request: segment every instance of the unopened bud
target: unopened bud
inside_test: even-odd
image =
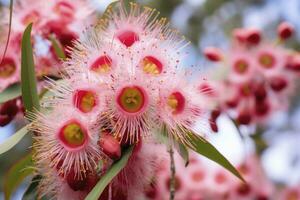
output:
[[[251,121],[251,113],[246,111],[239,113],[238,118],[237,116],[237,121],[239,124],[248,125]]]
[[[215,47],[208,47],[204,49],[204,54],[207,59],[214,62],[218,62],[221,61],[223,56],[222,57],[222,52],[220,51],[221,50]]]
[[[111,135],[107,133],[103,133],[99,141],[98,140],[98,145],[101,147],[103,152],[110,158],[115,160],[120,158],[121,154],[121,147],[118,140],[116,139]]]
[[[279,92],[286,88],[288,84],[287,80],[281,77],[273,77],[272,79],[271,77],[270,84],[271,87],[274,91]]]
[[[254,29],[248,29],[246,33],[246,41],[250,44],[255,45],[259,44],[259,43],[261,39],[261,34],[260,30],[256,29],[252,28]]]
[[[293,35],[294,31],[294,27],[289,23],[287,22],[283,22],[280,24],[279,25],[277,29],[277,33],[280,38],[284,40],[289,38]]]
[[[239,42],[242,43],[246,42],[247,35],[246,34],[247,31],[245,29],[237,28],[238,29],[234,29],[233,33],[233,37]]]

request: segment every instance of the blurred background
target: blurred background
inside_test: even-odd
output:
[[[190,56],[186,61],[187,65],[197,67],[204,71],[213,64],[204,60],[202,52],[205,47],[210,46],[214,46],[225,49],[229,44],[231,40],[231,32],[234,28],[243,27],[256,27],[263,30],[265,38],[272,40],[276,38],[276,27],[282,21],[287,21],[295,25],[296,35],[286,44],[296,50],[300,50],[300,0],[192,0],[139,0],[138,2],[156,9],[161,12],[161,16],[166,17],[171,21],[172,26],[176,28],[190,40],[192,44],[188,49]],[[263,166],[269,178],[278,184],[294,185],[300,183],[300,101],[299,82],[298,84],[296,94],[291,100],[291,105],[288,111],[274,114],[267,126],[269,130],[263,135],[268,147],[261,156]],[[244,158],[244,156],[255,149],[254,141],[249,138],[241,139],[233,123],[225,116],[221,116],[218,120],[219,132],[211,136],[210,139],[215,146],[232,162],[236,164],[240,163]],[[23,149],[28,149],[31,143],[30,138],[28,137],[23,139],[21,143],[5,154],[0,156],[0,191],[2,190],[3,177],[10,166],[22,155],[28,153]],[[0,143],[17,130],[20,125],[16,119],[14,122],[0,129]],[[113,1],[108,0],[90,0],[96,6],[99,13],[103,12],[108,4]],[[14,200],[20,199],[27,185],[25,184],[14,196]],[[6,0],[0,0],[0,6],[7,6],[10,2]],[[0,193],[0,200],[4,199],[3,194]]]

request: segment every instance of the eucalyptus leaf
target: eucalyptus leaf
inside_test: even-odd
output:
[[[12,194],[23,181],[25,178],[34,173],[32,158],[32,154],[30,153],[27,155],[12,166],[6,175],[4,181],[4,192],[5,200],[9,200],[10,199]]]
[[[189,130],[185,129],[186,138],[187,142],[185,142],[185,145],[193,150],[198,153],[217,163],[228,170],[229,171],[242,181],[245,182],[245,181],[238,171],[222,154],[210,143],[195,133]]]
[[[189,162],[189,154],[188,150],[184,144],[183,144],[179,141],[175,143],[175,147],[177,151],[184,161],[185,162],[185,166],[188,166]]]
[[[6,152],[15,146],[28,132],[27,126],[26,126],[22,128],[14,134],[7,139],[2,143],[0,145],[0,155]]]
[[[21,96],[21,85],[19,83],[15,83],[17,84],[14,84],[9,87],[2,92],[0,94],[0,103],[3,103],[16,98],[20,96]]]
[[[26,190],[22,198],[22,200],[44,200],[48,199],[46,197],[42,197],[42,199],[39,199],[38,196],[38,186],[40,181],[42,177],[41,175],[37,175],[35,176],[34,176],[32,180],[30,185],[29,186]]]
[[[111,167],[101,178],[96,185],[92,190],[87,196],[85,199],[86,200],[97,200],[101,195],[104,190],[107,186],[113,179],[113,178],[117,176],[120,172],[126,165],[133,151],[134,147],[133,145],[126,150],[125,151],[122,156],[121,159],[114,163]]]
[[[39,110],[39,99],[37,90],[37,86],[35,74],[33,55],[31,41],[31,35],[32,23],[28,25],[23,34],[22,40],[21,57],[21,79],[22,93],[22,97],[25,109],[32,112],[36,110]]]
[[[65,60],[66,58],[66,56],[64,52],[63,48],[61,44],[54,35],[50,35],[49,38],[52,44],[52,46],[54,49],[54,51],[56,55],[59,59]]]

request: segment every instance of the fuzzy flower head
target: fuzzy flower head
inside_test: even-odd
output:
[[[106,17],[102,18],[96,26],[88,28],[80,39],[75,43],[68,60],[63,63],[64,69],[64,77],[60,82],[49,81],[50,86],[53,96],[44,99],[42,103],[43,108],[50,108],[50,112],[38,114],[32,129],[36,134],[36,159],[38,163],[50,163],[51,168],[56,169],[58,174],[65,178],[74,171],[75,178],[85,179],[95,168],[100,160],[107,160],[111,161],[120,157],[122,147],[135,144],[138,146],[142,141],[144,147],[155,149],[148,144],[165,130],[170,139],[176,139],[187,143],[187,132],[191,131],[196,133],[206,131],[201,128],[195,128],[197,120],[205,121],[207,108],[202,94],[192,80],[184,80],[189,78],[187,71],[182,66],[185,54],[181,50],[188,44],[177,31],[170,29],[165,19],[159,20],[155,11],[149,8],[143,8],[133,3],[128,13],[120,2],[116,4],[115,11],[111,8],[108,12]],[[142,147],[141,151],[133,156],[125,170],[127,185],[133,185],[136,181],[144,184],[135,186],[135,191],[140,190],[146,184],[142,181],[144,173],[151,174],[154,169],[146,150]],[[116,181],[124,183],[124,179]],[[150,163],[146,162],[148,158]],[[135,170],[139,166],[139,170]]]
[[[59,112],[54,110],[51,114],[47,115],[39,114],[36,121],[32,126],[32,130],[36,132],[34,148],[36,149],[36,154],[35,158],[37,163],[41,163],[50,162],[51,167],[57,170],[58,173],[64,176],[73,170],[76,177],[84,177],[86,172],[94,170],[102,155],[97,145],[99,137],[97,130],[94,129],[88,119],[79,112],[71,109],[61,107],[58,109],[63,109],[64,113]]]
[[[79,0],[74,1],[66,0],[57,0],[46,3],[43,1],[37,1],[29,0],[21,1],[19,0],[14,2],[14,5],[10,40],[6,57],[2,62],[0,66],[0,92],[12,84],[20,81],[19,73],[21,54],[21,40],[24,29],[31,23],[33,23],[33,30],[32,28],[33,37],[32,37],[37,76],[42,77],[46,75],[59,76],[58,71],[59,70],[58,63],[59,61],[50,40],[50,36],[56,38],[67,55],[66,46],[72,46],[72,41],[79,37],[80,32],[77,30],[81,30],[86,24],[84,20],[88,18],[91,24],[93,9],[85,1]],[[8,31],[9,12],[8,8],[3,8],[3,18],[0,22],[1,30],[0,38],[6,38]],[[2,53],[5,47],[6,42],[1,42],[0,48]]]

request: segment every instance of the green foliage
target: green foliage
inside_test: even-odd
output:
[[[26,126],[22,128],[14,134],[7,139],[2,143],[0,145],[0,155],[6,152],[15,146],[24,136],[28,133],[27,126]]]
[[[32,159],[32,154],[30,153],[13,165],[5,176],[4,189],[5,200],[9,200],[10,199],[12,194],[15,190],[22,182],[26,177],[32,174],[33,174],[34,170],[32,167],[33,166]]]
[[[111,167],[101,178],[96,185],[92,190],[87,196],[85,199],[86,200],[97,200],[101,195],[104,190],[109,184],[113,179],[113,178],[117,176],[120,172],[126,165],[133,151],[134,147],[135,146],[132,146],[125,150],[120,160],[116,161]]]
[[[59,59],[64,60],[66,59],[66,54],[65,56],[64,50],[62,46],[59,41],[58,41],[54,35],[50,35],[49,38],[52,44],[52,46],[54,49],[54,51],[56,55]]]
[[[215,147],[203,138],[191,131],[186,129],[185,131],[186,137],[187,142],[185,142],[185,145],[193,150],[198,153],[217,163],[225,168],[237,177],[242,181],[245,182],[245,181],[238,171]]]
[[[6,89],[2,92],[0,94],[0,104],[16,98],[20,96],[21,96],[21,85],[19,84],[15,84],[11,86]]]
[[[35,74],[33,55],[31,41],[31,34],[32,24],[29,24],[25,30],[23,34],[21,52],[21,79],[22,97],[25,109],[32,112],[36,110],[39,110],[39,99],[37,90],[37,86]]]

